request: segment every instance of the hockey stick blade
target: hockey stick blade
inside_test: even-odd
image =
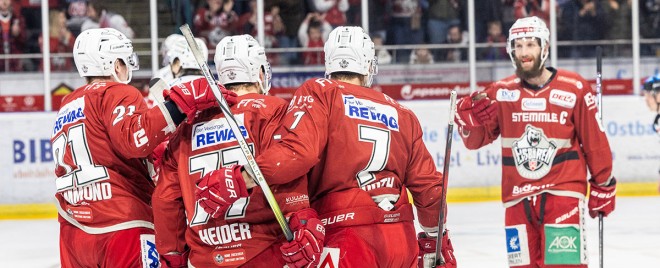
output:
[[[441,204],[440,209],[438,225],[438,237],[436,240],[436,249],[435,256],[436,254],[435,264],[436,266],[446,264],[441,252],[442,250],[442,244],[441,242],[443,238],[445,227],[444,223],[446,217],[446,213],[445,209],[446,205],[446,197],[447,185],[449,170],[449,166],[453,136],[454,119],[456,107],[456,100],[457,94],[456,90],[452,90],[450,94],[450,108],[446,142],[445,155],[443,166],[442,191],[440,199]]]
[[[180,29],[188,44],[197,62],[224,114],[231,129],[235,135],[243,154],[247,161],[246,170],[249,174],[261,188],[273,212],[278,223],[283,231],[287,241],[293,240],[293,235],[280,208],[261,171],[260,170],[252,153],[239,128],[238,123],[231,111],[212,75],[205,59],[199,49],[188,24],[183,24]]]

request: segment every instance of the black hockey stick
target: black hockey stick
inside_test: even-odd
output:
[[[246,170],[249,174],[261,188],[274,214],[276,219],[284,233],[285,237],[289,241],[293,240],[293,235],[280,208],[265,179],[257,164],[255,159],[247,144],[239,128],[238,123],[231,111],[212,75],[205,59],[199,49],[188,24],[184,24],[180,29],[185,38],[213,93],[223,113],[224,113],[228,123],[238,142],[242,152],[247,160]]]
[[[438,227],[438,236],[436,241],[435,264],[433,267],[446,264],[441,252],[442,248],[442,243],[441,243],[444,234],[446,213],[446,197],[449,166],[452,142],[453,138],[454,116],[456,108],[456,98],[457,94],[456,90],[452,90],[450,94],[450,107],[446,143],[445,153],[443,167],[442,190],[440,201],[440,209]]]
[[[602,49],[599,45],[596,49],[597,57],[597,66],[596,89],[597,100],[598,112],[598,116],[599,124],[603,125],[602,124],[603,109],[602,108]],[[599,225],[599,264],[600,268],[603,268],[604,263],[603,247],[604,234],[603,233],[604,226],[603,219],[603,213],[599,211],[598,215]]]

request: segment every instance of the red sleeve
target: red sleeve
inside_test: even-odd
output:
[[[321,150],[325,147],[328,138],[329,104],[325,94],[330,88],[337,85],[328,79],[310,79],[299,88],[294,95],[289,105],[288,111],[283,120],[283,125],[286,130],[281,142],[275,144],[266,152],[257,157],[257,162],[269,184],[283,184],[306,174],[319,160]]]
[[[152,109],[148,109],[143,98],[137,89],[131,86],[120,84],[110,85],[106,90],[100,111],[110,139],[117,150],[123,156],[127,158],[142,158],[148,156],[153,150],[157,146],[166,138],[166,132],[167,122],[164,115],[157,106]]]
[[[271,110],[269,110],[269,114],[262,116],[262,120],[260,128],[263,131],[255,132],[254,131],[251,133],[259,133],[260,139],[259,146],[261,146],[261,150],[258,152],[262,152],[281,139],[281,137],[277,140],[275,140],[275,135],[282,134],[282,129],[281,124],[287,108],[287,104],[284,100],[280,99],[276,99],[273,101],[276,106]]]
[[[413,198],[414,204],[417,209],[419,222],[425,232],[437,232],[437,227],[441,202],[440,198],[442,191],[442,174],[438,172],[434,161],[427,149],[423,141],[421,127],[417,119],[413,117],[411,119],[414,123],[412,154],[408,162],[409,163],[405,177],[404,185],[408,188]]]
[[[581,77],[578,77],[582,84],[586,86],[587,90],[578,91],[576,105],[574,112],[574,121],[577,137],[582,147],[589,171],[591,175],[599,185],[606,185],[610,183],[612,168],[612,155],[608,140],[604,131],[604,128],[597,113],[597,109],[595,93],[591,88],[589,83]]]
[[[181,253],[186,250],[185,233],[187,227],[185,210],[177,169],[177,163],[176,159],[173,155],[173,150],[178,150],[179,138],[172,138],[170,144],[165,153],[158,182],[152,197],[152,204],[154,215],[154,223],[156,235],[156,244],[157,250],[161,255],[172,252],[177,252]]]

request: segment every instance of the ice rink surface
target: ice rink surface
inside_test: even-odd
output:
[[[624,197],[617,199],[617,207],[614,213],[605,219],[604,250],[604,267],[646,268],[660,267],[660,197]],[[483,203],[449,203],[448,227],[451,232],[456,257],[460,268],[490,268],[507,267],[503,220],[504,210],[500,202],[487,202]],[[0,221],[0,267],[34,267],[39,268],[60,267],[59,262],[58,235],[59,229],[56,219],[43,220]],[[598,221],[587,217],[587,233],[590,267],[598,267]]]

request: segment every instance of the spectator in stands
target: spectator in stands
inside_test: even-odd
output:
[[[84,31],[88,29],[103,28],[112,28],[117,30],[124,34],[128,39],[133,39],[135,35],[132,29],[121,15],[113,12],[108,11],[103,4],[102,0],[92,0],[87,3],[87,10],[86,8],[87,19],[83,22],[81,26],[81,30]]]
[[[341,26],[345,26],[347,21],[345,12],[349,10],[349,4],[348,0],[311,0],[309,1],[311,8],[314,12],[323,13],[326,15],[326,21],[334,27]]]
[[[435,62],[432,54],[428,48],[419,48],[412,51],[410,58],[410,64],[432,64]]]
[[[389,26],[388,39],[388,43],[396,45],[417,44],[423,43],[423,30],[420,25],[421,11],[418,0],[392,0],[391,21]],[[395,61],[405,63],[409,61],[410,50],[406,49],[407,50],[398,50]]]
[[[429,0],[428,18],[427,25],[427,33],[430,43],[435,44],[447,43],[447,36],[450,26],[460,24],[459,18],[462,7],[460,4],[459,0]]]
[[[475,11],[475,37],[477,42],[484,42],[489,36],[489,24],[494,21],[502,21],[502,9],[503,7],[502,0],[475,0],[474,3],[476,8]],[[500,27],[501,29],[501,22]]]
[[[392,57],[388,51],[384,48],[382,47],[384,43],[383,41],[383,37],[381,35],[377,34],[372,34],[372,40],[374,44],[376,57],[379,65],[390,64],[392,61]]]
[[[631,24],[632,6],[631,0],[603,0],[603,7],[607,18],[608,26],[605,35],[605,40],[622,40],[620,39],[630,40],[632,36]],[[611,46],[606,46],[606,54],[612,56],[617,57],[621,56],[630,57],[632,54],[631,45],[613,45]]]
[[[640,35],[644,38],[660,38],[660,0],[642,0],[639,5],[640,7]],[[641,49],[642,54],[647,55],[659,55],[658,45],[652,44],[647,45],[643,44]]]
[[[606,17],[605,12],[600,2],[595,0],[571,0],[561,6],[561,24],[559,36],[560,40],[573,40],[577,41],[588,40],[602,40],[604,36],[606,21]],[[564,49],[560,47],[562,55],[574,58],[585,57],[589,58],[594,56],[595,51],[594,46],[585,46],[573,45],[568,49]]]
[[[506,51],[506,41],[507,39],[502,32],[502,26],[500,21],[496,20],[497,21],[490,21],[488,24],[488,35],[486,39],[486,43],[488,44],[488,47],[482,49],[481,54],[482,59],[490,60],[494,60],[509,59],[508,55]],[[494,46],[499,45],[501,46]]]
[[[50,29],[49,27],[50,50],[49,48],[50,53],[70,53],[73,49],[75,38],[66,26],[66,21],[67,23],[65,12],[60,10],[50,10],[49,15]],[[73,70],[72,58],[68,56],[51,56],[50,61],[51,71],[69,71]],[[39,44],[43,54],[43,40],[41,36],[39,38]],[[43,71],[43,63],[42,61],[40,68]]]
[[[311,51],[303,52],[303,63],[306,65],[321,65],[324,61],[324,54],[322,50],[324,44],[332,30],[332,26],[325,20],[326,15],[323,15],[319,13],[309,13],[300,26],[298,33],[298,38],[303,47],[308,48],[321,48],[321,51]]]
[[[206,40],[208,47],[215,47],[220,40],[226,36],[233,34],[232,30],[236,27],[235,25],[238,21],[238,15],[233,10],[234,4],[234,0],[206,0],[207,4],[198,10],[194,18],[194,25],[196,36],[200,37]]]
[[[550,0],[515,0],[514,5],[514,14],[516,19],[534,16],[541,18],[546,24],[546,25],[550,25],[549,22]]]
[[[170,0],[169,3],[170,8],[172,17],[174,24],[174,28],[175,26],[174,32],[181,33],[179,27],[184,24],[193,25],[193,20],[194,4],[189,0]]]
[[[67,21],[67,27],[72,33],[75,36],[79,35],[81,31],[81,27],[84,22],[89,19],[87,16],[87,0],[73,0],[69,2],[67,10],[69,18]]]
[[[297,36],[299,28],[307,13],[306,13],[304,5],[301,5],[300,0],[275,0],[273,4],[279,7],[280,15],[284,20],[283,21],[285,28],[285,34],[277,35],[279,48],[285,48],[298,47],[299,45]],[[288,52],[286,53],[281,53],[280,55],[278,64],[284,65],[291,64],[298,64],[299,56],[294,52]],[[275,63],[271,61],[271,66]]]
[[[0,31],[1,33],[0,37],[2,47],[0,50],[0,54],[4,55],[13,54],[19,54],[23,53],[22,48],[24,47],[25,33],[25,23],[23,18],[20,14],[16,12],[12,4],[11,0],[0,0]],[[6,59],[0,60],[0,71],[5,72],[14,71],[22,71],[22,62],[18,59]]]
[[[453,48],[440,50],[442,54],[445,61],[452,62],[458,62],[467,60],[467,41],[468,43],[467,33],[462,31],[460,25],[452,25],[449,29],[447,37],[447,44],[461,45],[466,47],[458,48]]]
[[[264,16],[264,25],[265,43],[262,45],[266,48],[278,47],[278,36],[284,34],[286,29],[283,20],[280,15],[280,8],[274,4],[273,6],[267,7]],[[257,23],[256,4],[256,0],[250,0],[249,5],[251,11],[241,14],[236,25],[235,33],[248,34],[257,37]]]

